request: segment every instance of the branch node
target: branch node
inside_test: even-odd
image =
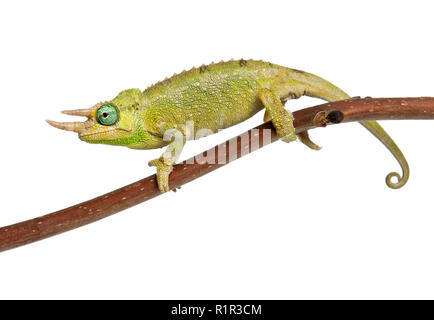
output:
[[[325,111],[320,111],[316,113],[313,119],[313,125],[316,127],[326,127],[328,122],[327,120],[327,116],[329,112]]]
[[[333,111],[331,111],[326,117],[327,122],[334,123],[332,124],[337,124],[343,121],[344,117],[344,115],[341,111],[337,110]]]

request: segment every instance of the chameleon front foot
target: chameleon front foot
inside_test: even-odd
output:
[[[158,158],[148,162],[149,167],[150,166],[155,166],[157,169],[157,182],[159,189],[162,193],[166,192],[170,190],[169,183],[169,176],[173,169],[173,168],[172,164],[167,164],[164,160],[163,158]]]

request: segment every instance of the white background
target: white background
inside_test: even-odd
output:
[[[432,207],[434,172],[434,121],[390,121],[382,123],[406,155],[411,166],[411,179],[401,190],[389,190],[384,183],[385,174],[400,169],[394,159],[379,142],[358,124],[347,124],[311,131],[312,138],[324,148],[316,153],[297,142],[290,145],[278,142],[189,184],[176,193],[171,192],[101,221],[58,236],[0,254],[0,298],[260,298],[294,299],[315,298],[434,298],[434,211]],[[220,1],[216,2],[74,1],[14,1],[0,4],[1,175],[0,191],[1,195],[0,225],[6,225],[54,211],[94,197],[155,173],[146,163],[160,154],[160,150],[142,151],[80,142],[74,134],[57,130],[47,125],[44,119],[71,120],[59,110],[89,107],[102,100],[110,99],[123,89],[147,86],[176,72],[213,61],[244,58],[260,59],[314,73],[327,79],[352,95],[380,97],[433,96],[434,52],[432,6],[429,1],[412,1],[410,5],[395,1],[295,1]],[[262,113],[248,121],[218,134],[187,145],[183,154],[184,159],[261,123]],[[292,110],[319,103],[316,99],[303,98],[286,104]]]

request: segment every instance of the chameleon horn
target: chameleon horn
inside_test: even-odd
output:
[[[56,128],[68,131],[71,131],[79,133],[83,130],[87,128],[91,125],[91,123],[87,121],[83,122],[59,122],[48,120],[46,120],[47,123]]]
[[[65,110],[61,112],[64,114],[75,116],[84,116],[89,118],[93,116],[93,109],[78,109],[74,110]]]

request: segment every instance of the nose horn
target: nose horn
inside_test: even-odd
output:
[[[69,131],[80,133],[83,130],[87,128],[91,125],[88,121],[82,122],[59,122],[48,120],[46,120],[47,123],[56,128],[64,130]]]
[[[77,109],[75,110],[65,110],[61,112],[64,114],[65,114],[73,116],[84,116],[89,118],[93,116],[94,109]]]
[[[79,133],[83,130],[91,126],[92,124],[92,119],[94,115],[95,110],[92,108],[91,109],[87,109],[65,110],[61,112],[65,114],[73,116],[83,116],[88,118],[88,120],[83,122],[55,122],[57,121],[46,120],[47,123],[54,127],[62,130],[71,131]]]

